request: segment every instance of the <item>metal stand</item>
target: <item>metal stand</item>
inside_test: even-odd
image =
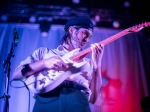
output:
[[[9,112],[9,101],[10,95],[8,94],[9,88],[10,75],[11,67],[10,69],[11,63],[11,58],[14,57],[13,53],[15,48],[17,45],[17,43],[19,39],[18,34],[16,30],[16,27],[14,30],[14,42],[12,43],[10,51],[8,55],[7,54],[7,59],[3,62],[4,68],[4,74],[6,74],[5,77],[6,75],[5,87],[5,91],[4,95],[0,97],[0,99],[4,99],[5,100],[3,112]]]

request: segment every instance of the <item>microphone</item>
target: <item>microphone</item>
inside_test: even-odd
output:
[[[18,42],[19,40],[18,34],[16,30],[16,28],[14,28],[14,42]]]

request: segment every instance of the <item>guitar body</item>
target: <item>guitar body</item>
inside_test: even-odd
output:
[[[31,92],[32,91],[34,93],[44,93],[52,90],[58,86],[66,79],[72,75],[74,75],[78,74],[82,71],[87,71],[88,66],[89,68],[88,61],[84,61],[86,60],[76,63],[78,62],[74,62],[74,64],[69,58],[76,52],[80,50],[78,49],[76,49],[66,54],[62,57],[62,60],[67,63],[71,63],[73,64],[71,68],[68,69],[70,70],[64,71],[47,70],[45,70],[41,72],[37,74],[39,75],[33,75],[29,77],[25,80],[25,82]]]

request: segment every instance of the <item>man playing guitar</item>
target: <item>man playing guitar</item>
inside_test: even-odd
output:
[[[60,45],[55,49],[50,49],[43,47],[36,50],[28,57],[23,61],[20,64],[15,70],[13,74],[13,79],[16,80],[20,79],[24,80],[29,89],[36,94],[36,101],[34,105],[33,112],[91,112],[89,105],[89,102],[96,104],[98,100],[96,99],[100,98],[100,87],[102,86],[101,75],[101,61],[103,53],[103,46],[97,43],[91,44],[90,48],[92,52],[91,59],[83,57],[79,60],[74,60],[70,58],[76,54],[80,54],[84,47],[90,40],[93,34],[94,26],[91,20],[86,17],[75,17],[67,22],[64,28],[65,30],[65,34]]]

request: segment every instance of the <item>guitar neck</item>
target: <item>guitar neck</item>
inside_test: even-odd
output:
[[[130,30],[126,29],[122,31],[104,40],[98,43],[99,44],[103,45],[104,46],[112,42],[125,35],[130,33],[132,33],[128,31]],[[83,58],[88,54],[91,53],[92,50],[90,49],[92,48],[88,48],[75,55],[70,58],[70,59],[74,61],[78,61]]]

